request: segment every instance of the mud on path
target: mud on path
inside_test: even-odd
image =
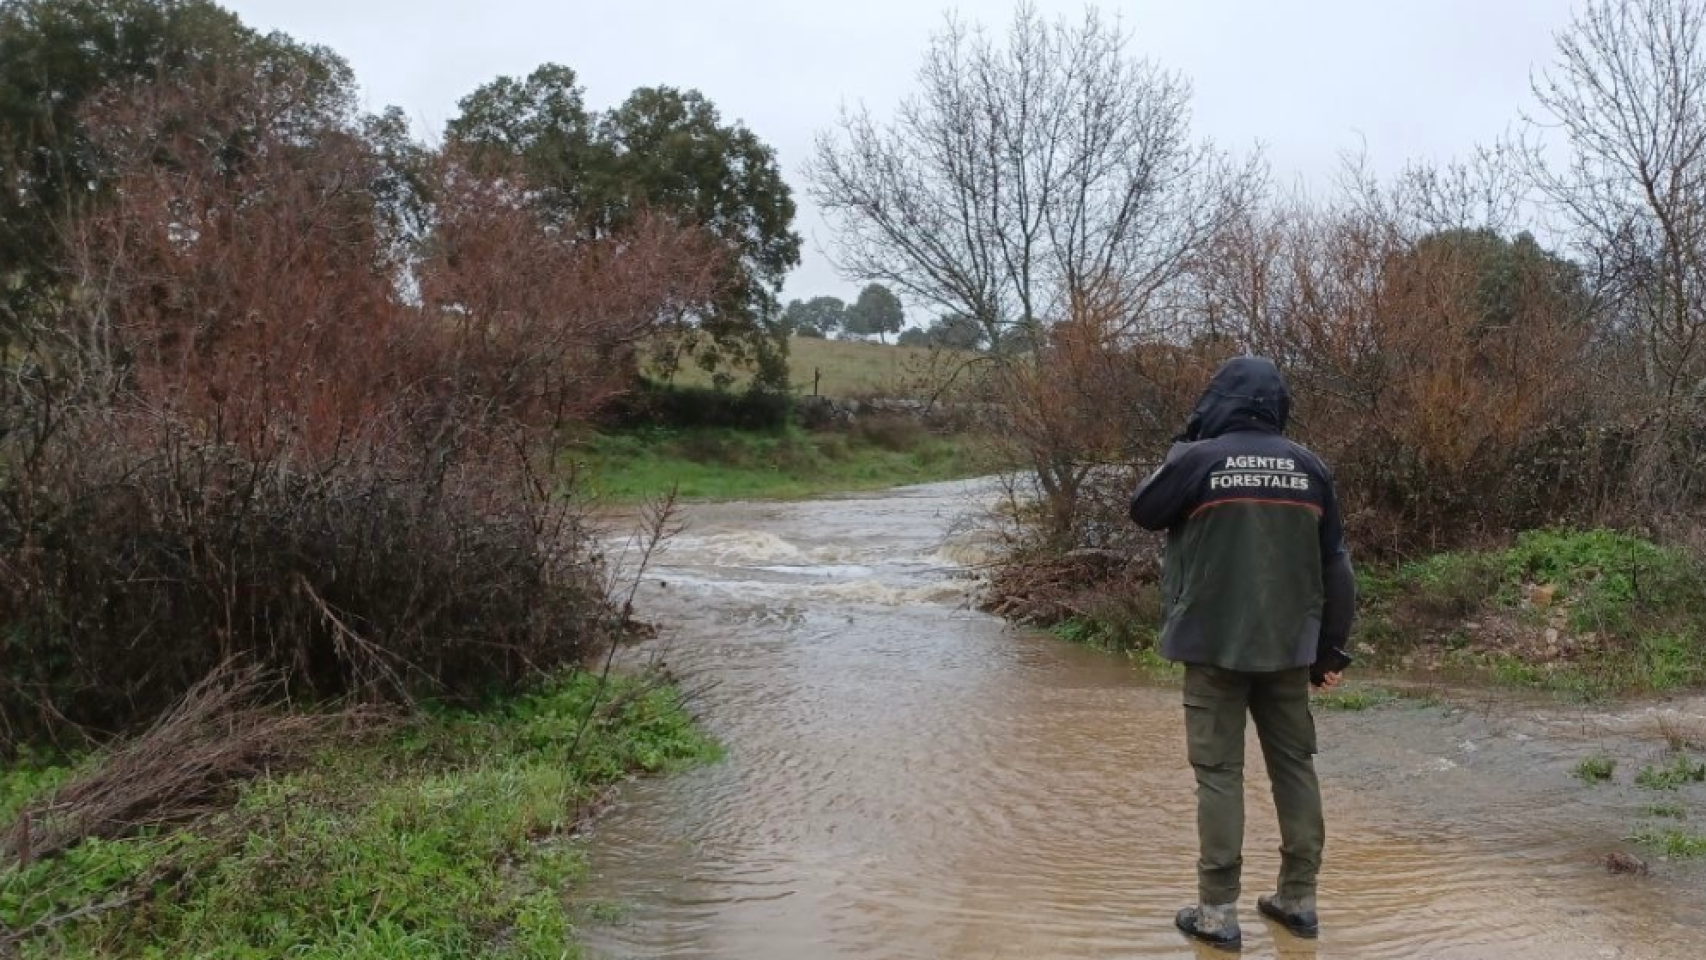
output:
[[[621,905],[620,917],[586,932],[594,956],[609,958],[965,958],[1203,957],[1171,928],[1172,912],[1194,896],[1194,801],[1176,689],[1135,673],[1125,661],[1017,630],[970,609],[966,564],[978,560],[978,540],[955,527],[988,490],[955,483],[861,499],[696,507],[644,587],[647,613],[672,628],[653,648],[694,688],[706,723],[730,747],[727,761],[668,780],[635,784],[594,834],[591,898]],[[1677,958],[1706,956],[1706,880],[1697,869],[1659,862],[1650,878],[1608,876],[1602,858],[1620,848],[1648,796],[1630,787],[1586,787],[1569,774],[1582,755],[1603,750],[1633,765],[1660,750],[1647,709],[1604,714],[1467,694],[1449,708],[1402,703],[1363,713],[1319,713],[1330,842],[1322,889],[1324,939],[1309,945],[1263,924],[1253,906],[1278,869],[1277,841],[1258,749],[1248,750],[1249,810],[1244,911],[1247,957],[1442,958]],[[1664,706],[1670,716],[1706,715],[1699,702]]]

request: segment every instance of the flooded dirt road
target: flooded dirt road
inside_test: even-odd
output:
[[[944,484],[856,500],[698,506],[644,588],[647,613],[670,629],[657,648],[698,697],[694,705],[729,750],[724,763],[632,787],[594,833],[591,898],[622,905],[621,917],[586,932],[595,957],[799,960],[806,958],[1086,958],[1202,956],[1171,928],[1173,911],[1194,897],[1194,801],[1176,687],[1138,674],[1124,661],[1012,628],[970,609],[965,564],[977,560],[976,538],[953,532],[956,520],[978,505],[979,487]],[[1251,746],[1244,914],[1247,957],[1422,958],[1677,958],[1706,956],[1706,898],[1698,871],[1661,862],[1650,879],[1608,876],[1601,860],[1632,830],[1643,798],[1631,787],[1586,788],[1568,772],[1586,752],[1658,750],[1634,719],[1470,698],[1453,707],[1400,704],[1361,714],[1322,713],[1320,722],[1330,841],[1321,890],[1324,939],[1307,944],[1261,922],[1253,900],[1272,886],[1278,845],[1258,751]]]

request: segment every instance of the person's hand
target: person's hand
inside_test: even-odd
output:
[[[1336,672],[1324,674],[1322,683],[1313,688],[1319,692],[1325,692],[1333,689],[1342,681],[1342,674]]]

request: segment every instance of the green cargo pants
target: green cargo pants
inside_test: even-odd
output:
[[[1325,836],[1321,797],[1313,760],[1318,745],[1309,700],[1308,668],[1265,674],[1252,674],[1194,665],[1187,666],[1184,687],[1188,755],[1198,782],[1199,892],[1202,904],[1218,905],[1236,902],[1240,895],[1244,817],[1245,712],[1254,718],[1271,783],[1282,839],[1278,896],[1290,902],[1315,895]]]

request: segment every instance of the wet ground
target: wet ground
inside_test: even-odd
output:
[[[857,500],[697,506],[642,591],[646,612],[670,629],[644,653],[663,656],[696,694],[694,707],[729,750],[724,763],[632,787],[593,835],[594,878],[587,897],[621,905],[620,918],[587,931],[594,957],[795,960],[806,958],[1086,958],[1202,956],[1171,928],[1173,911],[1194,896],[1194,800],[1176,688],[1133,670],[1126,661],[1011,628],[971,609],[968,570],[983,551],[959,521],[978,510],[988,488],[962,484],[918,488]],[[1247,957],[1438,958],[1682,958],[1706,956],[1706,885],[1698,868],[1655,861],[1650,878],[1608,875],[1604,855],[1621,849],[1655,795],[1628,785],[1626,772],[1663,752],[1657,730],[1706,721],[1702,702],[1594,711],[1451,690],[1445,706],[1403,702],[1360,713],[1320,713],[1330,844],[1321,892],[1324,938],[1311,945],[1261,922],[1253,905],[1278,870],[1277,839],[1259,755],[1251,743],[1244,918]],[[1622,757],[1619,785],[1588,787],[1569,774],[1580,757],[1599,751]]]

